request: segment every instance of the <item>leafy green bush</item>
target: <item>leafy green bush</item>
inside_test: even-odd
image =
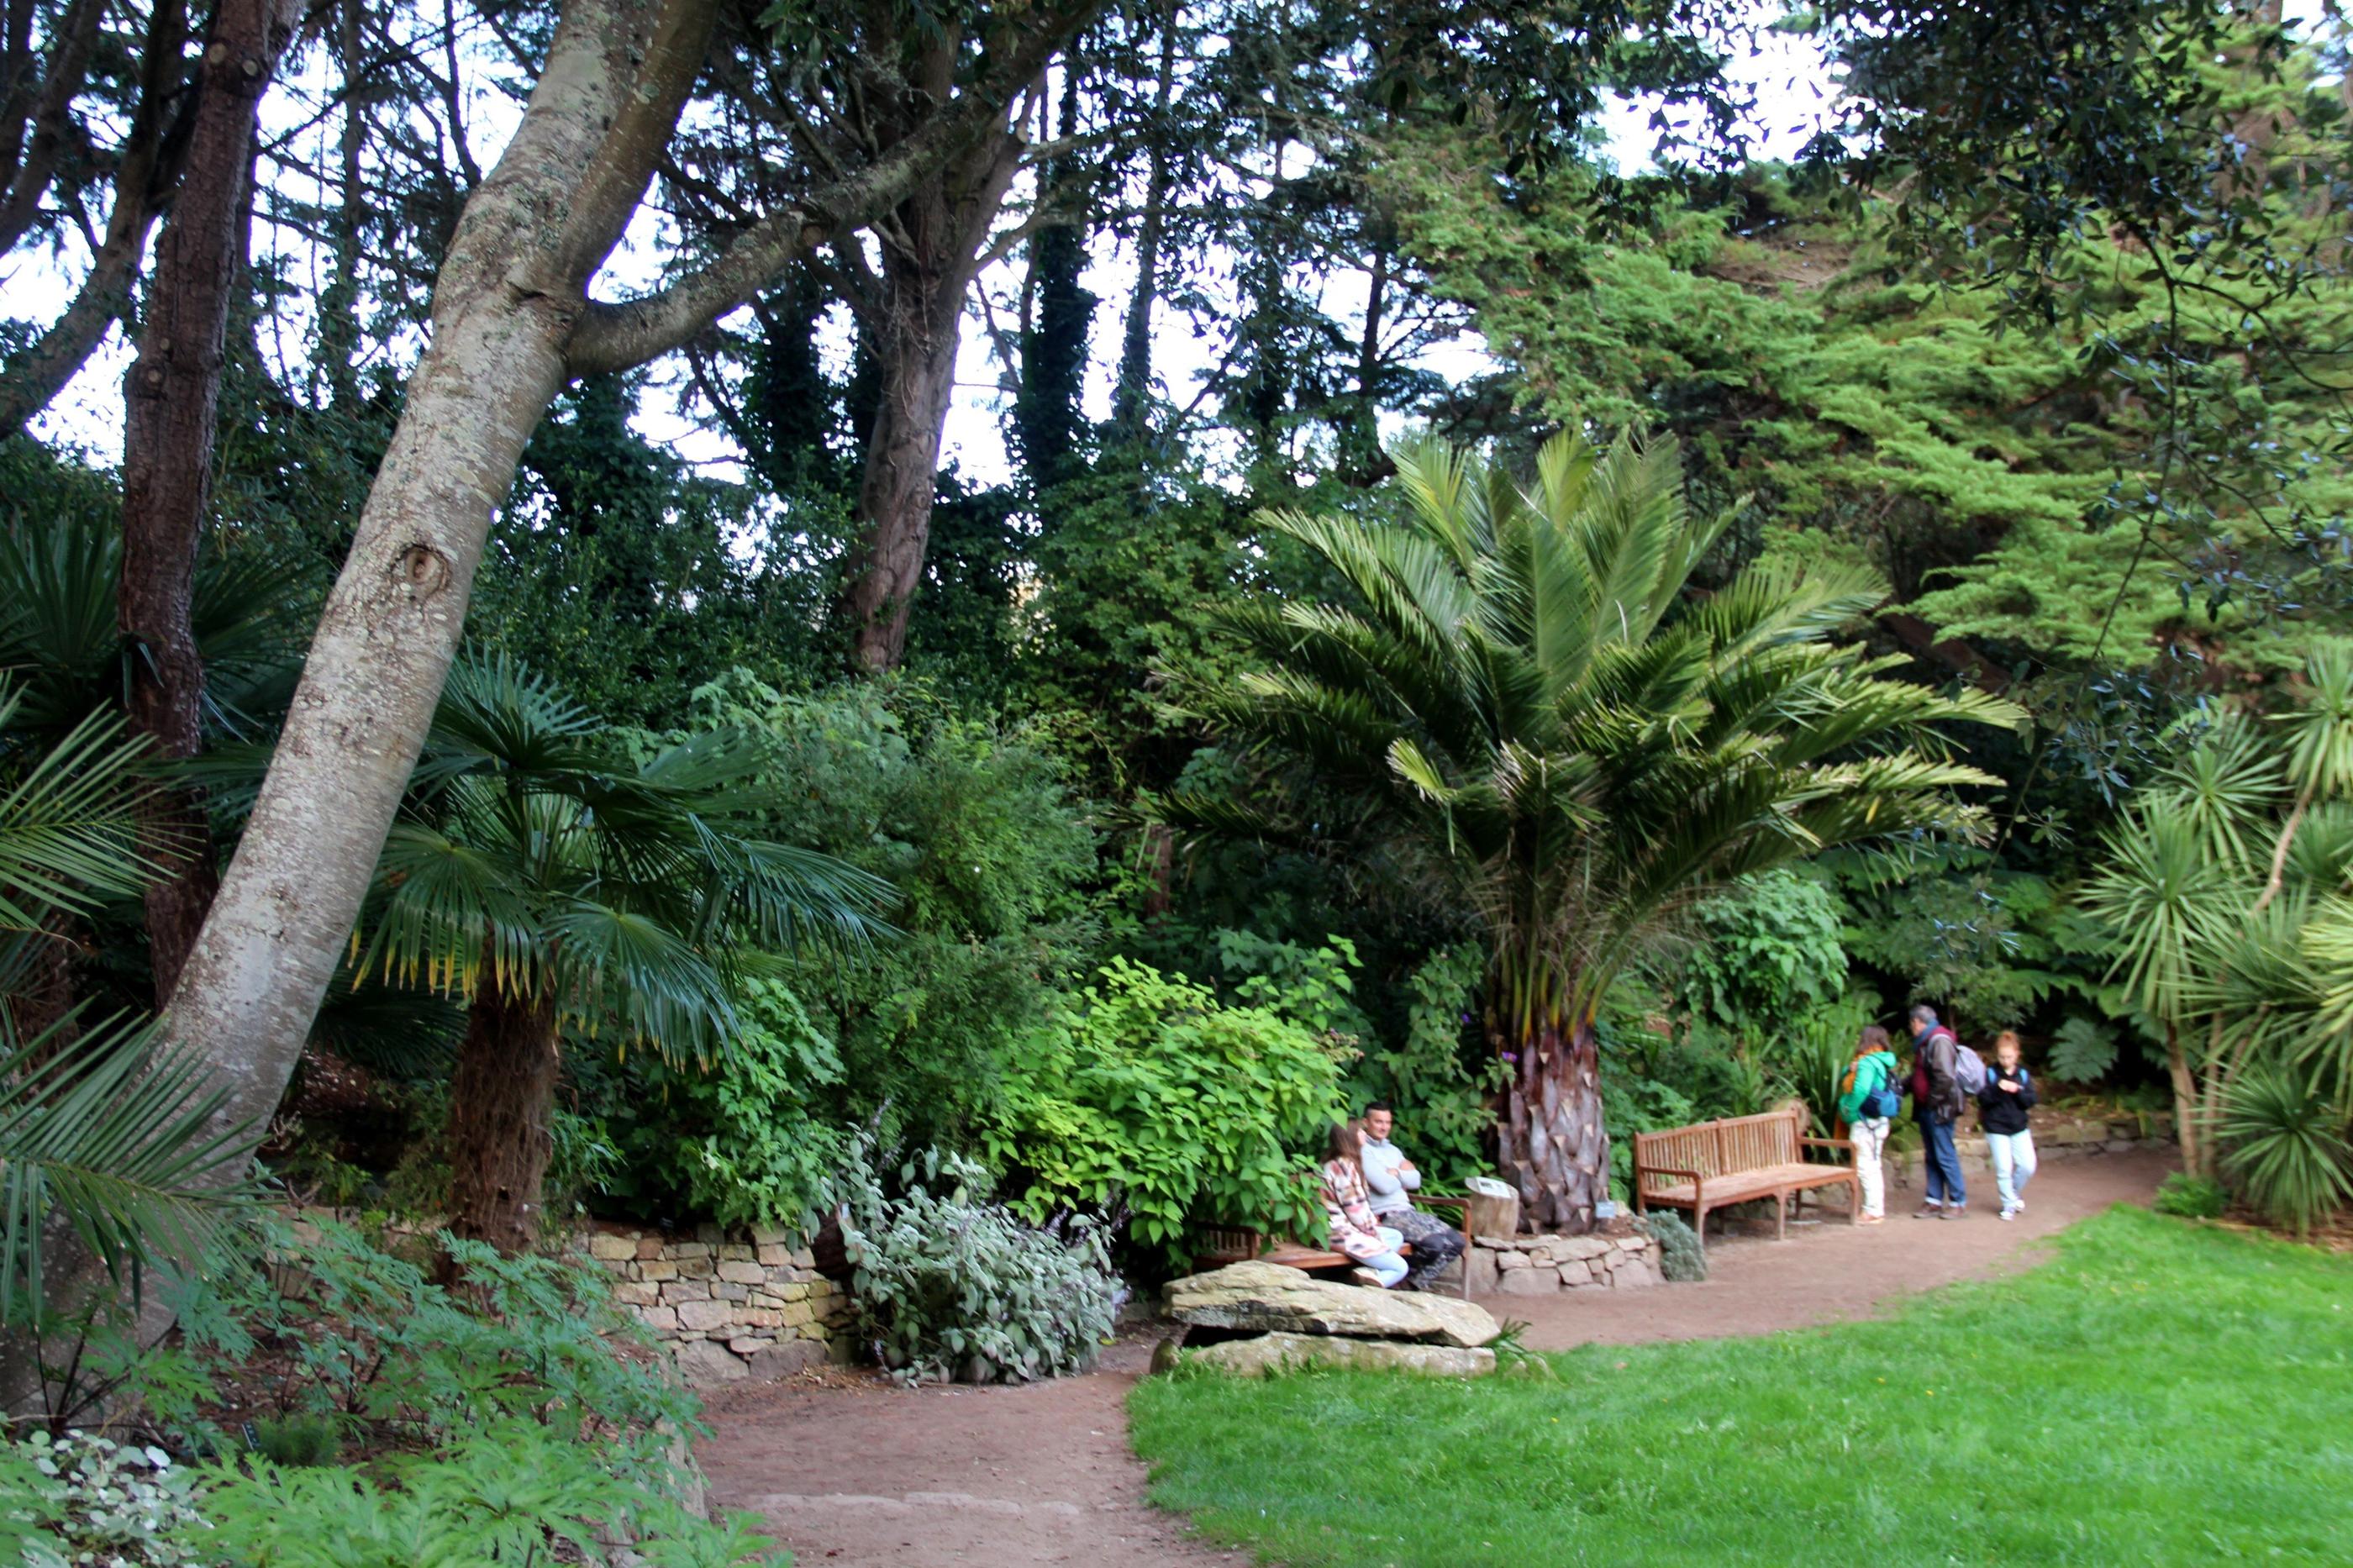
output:
[[[728,1226],[801,1223],[816,1205],[847,1143],[837,1117],[845,1074],[836,1046],[783,980],[749,982],[736,1005],[741,1026],[720,1058],[708,1064],[670,1063],[652,1053],[636,1053],[617,1070],[628,1091],[615,1106],[624,1155],[602,1189],[647,1207],[692,1215]]]
[[[38,1431],[26,1438],[0,1446],[0,1559],[32,1568],[68,1568],[70,1564],[104,1563],[121,1568],[193,1568],[219,1561],[197,1505],[195,1475],[154,1447],[120,1445],[102,1437],[72,1431],[58,1438]]]
[[[1836,1001],[1847,980],[1847,955],[1841,942],[1841,902],[1824,885],[1784,868],[1741,879],[1733,890],[1698,904],[1694,913],[1706,940],[1685,959],[1683,979],[1689,1005],[1735,1035],[1769,1048],[1807,1014]]]
[[[2168,1173],[2160,1183],[2151,1206],[2158,1213],[2182,1218],[2215,1218],[2225,1213],[2229,1194],[2219,1182],[2181,1171]]]
[[[1870,1022],[1875,999],[1860,994],[1816,1009],[1795,1021],[1781,1039],[1773,1068],[1783,1088],[1808,1105],[1813,1135],[1828,1137],[1839,1121],[1838,1104],[1847,1066],[1852,1059],[1862,1029]]]
[[[1309,1173],[1312,1151],[1333,1121],[1343,1116],[1341,1049],[1276,1011],[1271,989],[1250,991],[1258,1005],[1222,1005],[1206,987],[1115,958],[1092,985],[1018,1043],[1008,1063],[1004,1091],[980,1141],[981,1153],[1019,1184],[1012,1206],[1035,1223],[1062,1206],[1125,1207],[1136,1240],[1177,1253],[1195,1217],[1317,1236],[1324,1223]]]
[[[871,1142],[860,1141],[845,1165],[836,1187],[852,1281],[857,1331],[872,1346],[882,1365],[902,1380],[1028,1381],[1084,1369],[1113,1329],[1122,1289],[1109,1264],[1106,1226],[1082,1215],[1064,1215],[1047,1226],[1033,1226],[992,1199],[988,1172],[974,1161],[932,1149],[903,1162],[888,1178],[877,1169]]]
[[[782,695],[739,671],[696,692],[700,719],[758,730],[774,742],[778,776],[791,781],[791,806],[771,827],[774,838],[831,854],[891,881],[901,896],[887,916],[900,934],[841,954],[795,961],[779,971],[839,1058],[840,1075],[816,1096],[832,1126],[880,1121],[889,1142],[965,1145],[971,1122],[995,1095],[1014,1042],[1043,1018],[1059,989],[1083,971],[1095,945],[1096,923],[1089,889],[1097,873],[1096,835],[1082,805],[1068,796],[1063,764],[1038,731],[1006,728],[957,712],[917,680],[860,681],[808,698]],[[628,1109],[626,1084],[609,1115]]]
[[[1351,1078],[1351,1106],[1379,1099],[1393,1105],[1414,1161],[1434,1189],[1444,1190],[1469,1175],[1488,1173],[1485,1142],[1493,1121],[1487,1096],[1501,1086],[1502,1066],[1482,1044],[1465,1048],[1474,1031],[1473,1005],[1490,958],[1483,943],[1464,942],[1433,952],[1414,968],[1407,982],[1407,1023],[1399,1046],[1368,1047]]]
[[[2225,1095],[2220,1128],[2223,1172],[2242,1187],[2251,1203],[2275,1224],[2293,1226],[2300,1237],[2353,1195],[2353,1149],[2344,1135],[2342,1112],[2306,1079],[2284,1068],[2259,1068],[2244,1072]]]
[[[1703,1282],[1708,1276],[1708,1262],[1693,1229],[1680,1215],[1670,1211],[1656,1211],[1645,1215],[1639,1225],[1660,1247],[1662,1271],[1670,1282]]]

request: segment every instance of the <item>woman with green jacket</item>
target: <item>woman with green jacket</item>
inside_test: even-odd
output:
[[[1862,1031],[1858,1046],[1841,1081],[1838,1112],[1849,1127],[1862,1194],[1861,1224],[1881,1224],[1884,1218],[1884,1180],[1882,1162],[1893,1117],[1900,1107],[1900,1089],[1896,1082],[1897,1064],[1886,1029],[1870,1025]]]

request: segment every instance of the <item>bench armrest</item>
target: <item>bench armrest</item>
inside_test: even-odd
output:
[[[1638,1179],[1653,1175],[1678,1176],[1687,1178],[1695,1184],[1703,1180],[1701,1173],[1694,1170],[1645,1165],[1639,1168],[1636,1173]]]
[[[1414,1198],[1415,1205],[1435,1210],[1441,1209],[1453,1211],[1463,1222],[1467,1224],[1468,1197],[1461,1195],[1415,1194]]]
[[[1851,1139],[1824,1139],[1810,1137],[1800,1137],[1798,1142],[1801,1147],[1815,1147],[1836,1151],[1843,1151],[1851,1159],[1855,1154],[1854,1144]]]

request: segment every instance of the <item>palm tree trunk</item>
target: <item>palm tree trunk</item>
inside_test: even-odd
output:
[[[2178,1139],[2185,1169],[2193,1175],[2211,1176],[2211,1160],[2200,1130],[2200,1101],[2196,1075],[2190,1066],[2178,1028],[2169,1022],[2167,1026],[2168,1068],[2176,1111]]]
[[[520,998],[508,995],[487,973],[474,999],[456,1064],[448,1133],[450,1166],[449,1229],[459,1237],[485,1242],[509,1255],[529,1249],[539,1239],[545,1175],[552,1154],[551,1121],[561,1065],[555,1015],[550,997]]]
[[[1498,1159],[1504,1176],[1520,1190],[1522,1221],[1541,1234],[1580,1234],[1592,1229],[1596,1206],[1608,1196],[1609,1156],[1599,1089],[1597,1039],[1589,1016],[1566,1030],[1555,1020],[1520,1031],[1506,1053],[1512,1070],[1498,1121]]]

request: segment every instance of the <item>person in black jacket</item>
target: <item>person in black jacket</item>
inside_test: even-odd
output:
[[[2000,1218],[2009,1221],[2023,1210],[2022,1193],[2038,1168],[2028,1113],[2038,1099],[2032,1079],[2021,1063],[2020,1039],[2014,1032],[2002,1031],[1995,1041],[1996,1062],[1978,1097],[1982,1125],[2001,1203]]]

